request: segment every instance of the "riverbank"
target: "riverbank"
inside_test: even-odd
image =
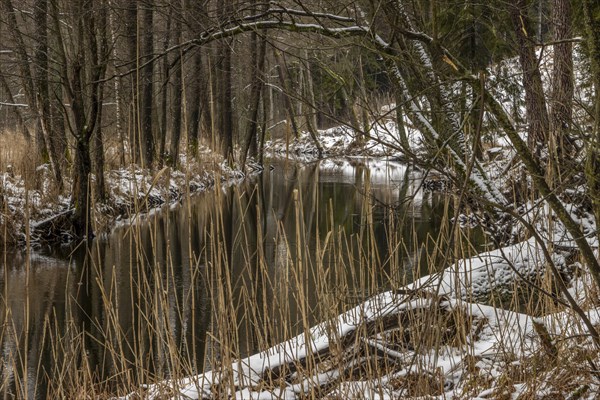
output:
[[[150,385],[124,398],[131,399],[141,397],[151,399],[176,398],[203,399],[224,398],[247,399],[296,399],[311,398],[344,399],[350,398],[373,399],[421,398],[436,399],[594,399],[600,389],[596,366],[600,361],[596,345],[588,327],[600,325],[600,312],[590,277],[583,271],[570,281],[570,293],[585,311],[581,315],[559,303],[567,301],[563,295],[556,293],[555,304],[534,315],[510,310],[520,302],[515,287],[536,289],[526,285],[543,282],[546,261],[539,245],[531,240],[459,261],[440,273],[426,276],[409,286],[379,294],[334,318],[319,324],[302,334],[254,355],[235,360],[230,364],[216,365],[208,372],[192,377]],[[477,302],[486,293],[486,304]],[[547,312],[551,307],[563,311]]]
[[[241,182],[247,176],[242,171],[230,168],[220,155],[205,147],[201,147],[196,158],[187,157],[184,153],[180,158],[180,169],[174,170],[168,167],[155,171],[141,168],[133,164],[105,172],[106,199],[94,201],[95,205],[92,214],[94,231],[97,236],[109,233],[116,223],[142,217],[152,210],[180,202],[184,197],[212,190],[218,181],[220,187]],[[66,191],[59,193],[51,183],[53,178],[48,163],[37,167],[33,175],[27,176],[15,172],[11,164],[0,176],[0,202],[2,211],[1,242],[5,247],[24,246],[28,243],[34,248],[42,246],[64,245],[72,243],[75,239],[71,232],[70,218],[72,213],[70,194]],[[251,161],[247,169],[249,175],[262,171],[262,167]],[[70,187],[70,182],[65,182],[66,188]],[[92,198],[96,199],[96,194],[92,192]]]

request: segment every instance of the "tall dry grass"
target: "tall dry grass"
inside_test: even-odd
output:
[[[27,261],[16,282],[6,258],[3,265],[2,324],[0,336],[3,352],[0,391],[8,398],[107,398],[128,393],[144,384],[180,379],[210,369],[221,370],[223,381],[233,385],[233,371],[221,368],[234,364],[240,357],[262,351],[299,334],[310,335],[310,328],[320,321],[334,321],[339,314],[385,289],[397,290],[421,275],[432,273],[459,258],[469,258],[480,252],[469,232],[452,223],[451,197],[446,198],[440,232],[419,242],[415,220],[402,213],[387,211],[385,223],[387,251],[381,251],[371,196],[364,196],[356,218],[360,228],[351,233],[335,221],[332,202],[323,207],[318,201],[318,186],[305,190],[299,186],[291,188],[287,210],[291,223],[265,208],[264,193],[256,187],[236,188],[228,197],[217,187],[213,203],[205,205],[207,212],[200,214],[192,211],[189,195],[182,205],[188,223],[178,234],[189,242],[177,243],[162,238],[173,226],[168,213],[163,225],[151,223],[158,215],[124,228],[121,242],[131,250],[109,259],[107,250],[95,245],[75,250],[85,261],[79,268],[70,267],[64,281],[56,281],[55,290],[64,290],[64,304],[47,305],[45,309],[32,309],[30,300],[36,293],[35,279],[49,279]],[[450,342],[469,351],[468,334],[471,328],[466,316],[416,311],[407,317],[413,323],[407,331],[391,330],[383,324],[362,327],[357,336],[369,337],[375,330],[396,343],[407,342],[415,351],[435,349]],[[359,352],[349,353],[335,340],[327,362],[342,366],[353,365],[340,379],[350,381],[358,379],[376,382],[401,370],[397,361],[377,355],[376,349],[366,341]],[[404,387],[412,396],[440,395],[443,378],[432,374],[425,358],[414,357],[406,375],[399,375],[395,384]],[[515,291],[511,299],[491,299],[489,303],[540,314],[556,310],[556,303],[540,300],[534,292]],[[296,367],[298,376],[314,376],[324,366],[320,357],[311,354]],[[528,368],[506,374],[506,386],[536,377]],[[473,394],[490,382],[476,380],[474,373],[471,385]],[[265,384],[267,389],[279,386],[282,373]],[[313,388],[306,398],[319,398],[327,395]],[[192,239],[204,243],[199,251],[194,253]],[[328,335],[336,336],[335,326],[325,324]],[[182,252],[184,260],[175,260],[173,251]],[[215,399],[226,395],[215,387]],[[134,211],[147,209],[143,204],[135,204]],[[203,226],[201,232],[190,233],[194,226]],[[32,325],[43,315],[42,326]],[[363,192],[370,193],[368,179]],[[549,285],[545,277],[541,277],[541,285]],[[91,302],[92,295],[102,300]]]

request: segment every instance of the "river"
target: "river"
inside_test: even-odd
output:
[[[260,175],[238,185],[199,195],[129,223],[117,226],[111,234],[75,248],[60,247],[27,253],[4,253],[0,278],[2,305],[0,312],[2,351],[1,389],[6,398],[45,398],[53,393],[72,393],[76,387],[108,393],[159,377],[184,375],[210,368],[211,364],[257,351],[301,332],[304,328],[331,317],[383,289],[400,286],[443,264],[434,254],[434,243],[446,225],[448,205],[444,197],[420,191],[422,175],[396,162],[353,160],[326,161],[305,165],[276,161]]]

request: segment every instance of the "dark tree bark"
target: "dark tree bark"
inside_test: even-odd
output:
[[[218,82],[219,126],[219,133],[221,137],[221,142],[223,154],[227,160],[233,161],[233,116],[232,93],[232,41],[229,39],[222,39],[218,45],[218,52],[220,56],[220,65]],[[219,7],[218,12],[221,23],[225,23],[227,19],[231,18],[233,11],[233,5],[231,0],[226,2],[219,2]]]
[[[254,144],[255,153],[256,147],[258,127],[258,121],[260,101],[260,96],[262,91],[263,81],[263,74],[265,62],[266,48],[266,39],[263,32],[259,41],[259,35],[254,31],[251,38],[252,48],[252,58],[251,62],[252,66],[250,96],[250,105],[249,120],[246,129],[241,157],[240,166],[243,170],[247,157]]]
[[[528,7],[527,0],[516,0],[509,5],[510,9],[509,11],[516,39],[517,49],[521,66],[523,73],[523,84],[525,92],[525,96],[528,125],[528,145],[538,155],[547,142],[549,130],[549,120],[540,71],[538,67],[538,63],[533,42],[534,32],[528,13]]]
[[[170,59],[167,53],[167,49],[170,47],[172,17],[173,11],[172,7],[169,7],[169,11],[167,17],[164,42],[163,43],[163,50],[165,54],[162,61],[162,76],[163,80],[161,96],[161,106],[159,130],[159,146],[158,161],[161,166],[165,163],[166,141],[168,130],[168,93],[169,95],[168,85],[170,78]]]
[[[63,80],[65,89],[71,105],[72,123],[70,124],[75,141],[75,158],[73,176],[72,204],[74,209],[72,219],[74,234],[80,238],[93,237],[93,232],[91,214],[92,203],[90,195],[90,178],[92,171],[91,153],[92,135],[98,121],[98,116],[102,104],[101,77],[107,61],[102,58],[108,55],[99,53],[96,25],[96,18],[92,0],[78,0],[72,6],[75,46],[76,52],[68,65],[64,63],[63,72]]]
[[[288,122],[294,137],[299,137],[299,130],[297,124],[295,112],[293,106],[292,100],[290,96],[291,85],[290,85],[284,59],[281,55],[277,49],[274,52],[277,65],[276,64],[276,68],[280,83],[283,93],[284,107],[288,118]]]
[[[108,23],[106,3],[103,1],[98,12],[99,21],[98,34],[100,41],[100,47],[98,57],[98,65],[100,82],[98,84],[98,107],[96,127],[93,139],[93,164],[95,179],[95,190],[96,198],[101,201],[106,201],[106,195],[104,173],[104,166],[105,162],[104,155],[103,132],[102,118],[103,116],[103,108],[102,104],[104,96],[104,85],[103,81],[106,71],[109,54],[110,50],[108,44],[107,27]]]
[[[142,85],[141,114],[141,132],[142,154],[142,166],[146,168],[151,168],[154,160],[154,149],[153,114],[153,94],[154,62],[149,59],[153,56],[154,46],[153,40],[154,36],[153,22],[154,4],[153,0],[147,0],[144,5],[143,14],[143,24],[144,30],[142,38],[142,52],[144,64],[140,72]]]
[[[128,69],[135,68],[135,73],[131,74],[128,79],[129,104],[128,109],[129,121],[128,126],[129,130],[128,141],[131,160],[138,165],[141,161],[140,113],[139,94],[139,79],[140,73],[138,68],[140,64],[139,56],[138,33],[138,7],[137,2],[128,0],[123,0],[123,4],[125,17],[125,30],[126,50],[124,55],[127,62]]]
[[[584,0],[583,4],[585,20],[585,29],[586,39],[590,55],[590,61],[593,80],[595,89],[595,99],[594,124],[592,130],[592,134],[588,145],[586,157],[586,175],[589,189],[589,193],[593,206],[596,222],[596,227],[600,226],[600,2],[592,0]],[[598,236],[600,240],[600,232]]]
[[[33,15],[35,26],[35,37],[36,43],[34,59],[34,72],[37,101],[38,120],[36,130],[36,138],[38,153],[42,158],[48,160],[53,171],[59,190],[61,190],[63,183],[61,167],[57,159],[57,150],[56,141],[53,134],[53,125],[50,118],[50,98],[48,74],[49,67],[48,56],[48,5],[47,0],[35,0],[34,4]]]
[[[572,45],[570,41],[559,42],[572,36],[571,18],[572,14],[571,7],[571,0],[553,0],[552,16],[554,31],[553,37],[558,43],[553,46],[553,63],[554,67],[552,81],[552,89],[550,123],[551,153],[556,165],[554,169],[560,178],[562,166],[574,154],[574,149],[570,135],[572,119],[573,91],[574,93],[573,74]]]
[[[183,73],[183,63],[182,54],[177,54],[178,60],[174,67],[173,98],[173,115],[172,130],[170,148],[170,163],[172,167],[176,167],[178,163],[182,121],[182,93],[183,89],[182,85]],[[178,11],[175,15],[174,28],[175,44],[179,44],[181,41],[182,27],[181,21],[182,17],[181,12],[181,8],[178,8]]]
[[[203,62],[203,53],[201,48],[196,48],[193,57],[193,72],[190,80],[187,103],[189,112],[189,118],[187,136],[187,142],[188,151],[194,155],[197,153],[200,135],[200,131],[212,125],[208,96],[206,73]],[[206,11],[204,3],[199,1],[185,0],[185,18],[192,35],[198,35],[202,32],[203,22],[206,17]]]

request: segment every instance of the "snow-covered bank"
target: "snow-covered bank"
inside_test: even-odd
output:
[[[221,187],[238,183],[247,177],[243,172],[231,168],[216,155],[207,149],[203,149],[203,162],[181,156],[181,170],[175,170],[166,167],[157,171],[143,169],[133,164],[105,172],[106,201],[96,203],[93,214],[95,231],[99,234],[109,232],[117,220],[126,222],[144,215],[150,210],[178,202],[186,195],[198,193],[213,189],[218,181]],[[35,247],[41,243],[66,244],[73,240],[70,232],[71,198],[69,193],[57,193],[51,182],[52,176],[49,166],[45,164],[37,168],[36,175],[32,180],[8,171],[0,175],[0,201],[3,211],[0,222],[5,228],[6,236],[2,241],[8,245],[24,245],[29,230],[31,244]],[[253,173],[262,171],[262,167],[251,161],[248,170]]]
[[[193,399],[229,398],[240,399],[300,399],[310,397],[377,399],[422,398],[456,399],[461,398],[516,398],[522,395],[538,396],[550,393],[567,396],[579,390],[583,398],[593,398],[600,387],[590,379],[591,372],[582,372],[584,358],[590,354],[589,362],[598,362],[598,354],[585,338],[586,333],[579,318],[571,312],[554,313],[540,318],[437,294],[431,285],[422,290],[403,290],[385,292],[342,314],[336,320],[323,322],[306,333],[259,353],[194,377],[151,385],[124,398],[131,399],[142,397],[150,399],[178,398]],[[584,357],[570,368],[562,368],[570,375],[571,385],[563,386],[564,382],[556,382],[556,369],[535,367],[535,359],[541,360],[548,348],[547,339],[561,338],[560,346],[573,346],[572,357]],[[600,309],[594,308],[586,313],[594,325],[600,323]],[[377,372],[368,370],[379,364]],[[513,374],[521,374],[522,378],[515,378]]]
[[[403,158],[402,146],[395,120],[394,104],[383,107],[372,122],[365,136],[346,126],[338,126],[318,131],[318,139],[323,152],[322,156],[328,157],[351,156],[385,157],[398,158]],[[275,139],[266,143],[265,149],[270,154],[277,157],[289,157],[305,161],[313,160],[319,157],[319,151],[311,136],[308,132],[303,132],[297,137]],[[421,147],[423,138],[420,132],[410,127],[410,121],[405,119],[408,140],[411,148],[417,150]]]

